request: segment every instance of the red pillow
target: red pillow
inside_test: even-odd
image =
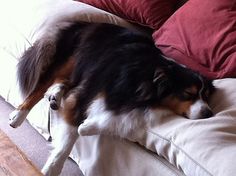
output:
[[[80,0],[78,1],[83,2],[104,10],[114,14],[123,18],[139,24],[147,26],[153,29],[158,29],[169,17],[172,13],[173,15],[176,4],[179,0]]]
[[[183,64],[197,71],[210,78],[214,78],[235,77],[236,75],[236,4],[235,0],[190,0],[179,9],[175,14],[170,17],[162,27],[153,34],[154,39],[157,47],[160,48],[165,55],[174,59],[179,63]]]

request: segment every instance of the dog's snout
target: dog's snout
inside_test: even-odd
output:
[[[201,110],[201,114],[202,118],[208,118],[213,116],[213,112],[209,109],[208,108]]]
[[[213,112],[212,111],[208,105],[208,104],[201,100],[199,100],[195,102],[190,108],[190,110],[188,114],[187,114],[190,119],[201,119],[208,118],[213,116]]]

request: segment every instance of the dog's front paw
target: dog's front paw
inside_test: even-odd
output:
[[[83,123],[79,126],[78,130],[78,134],[82,136],[90,136],[94,135],[99,134],[99,130],[100,131],[97,125],[92,123]]]
[[[42,172],[44,176],[56,176],[60,175],[60,169],[52,168],[45,168],[45,167],[40,171]]]
[[[10,112],[9,119],[9,125],[14,128],[16,128],[20,126],[26,118],[27,114],[28,116],[29,110],[14,110],[11,114]]]

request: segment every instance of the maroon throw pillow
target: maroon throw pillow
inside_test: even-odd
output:
[[[214,78],[235,77],[236,75],[236,0],[190,0],[179,9],[170,17],[160,29],[155,31],[153,35],[156,46],[162,50],[163,54],[174,59],[179,63],[183,64],[197,71],[210,78]]]
[[[174,12],[174,10],[176,6],[176,3],[180,0],[80,0],[78,1],[83,2],[104,10],[114,14],[120,17],[128,20],[142,25],[147,26],[153,29],[158,29]]]

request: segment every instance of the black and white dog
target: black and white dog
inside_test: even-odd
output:
[[[157,109],[168,109],[179,115],[192,119],[207,118],[213,116],[212,112],[207,103],[210,95],[212,94],[213,88],[212,82],[206,79],[197,73],[163,57],[161,53],[155,46],[152,40],[144,34],[121,27],[109,24],[100,23],[100,24],[79,22],[69,24],[57,31],[53,38],[41,37],[33,46],[26,50],[20,61],[18,68],[19,83],[22,91],[26,98],[22,105],[10,115],[10,124],[13,128],[19,126],[23,121],[32,107],[43,97],[46,91],[52,109],[58,109],[65,121],[62,120],[62,126],[59,133],[59,141],[43,169],[44,175],[58,175],[75,142],[79,135],[91,135],[101,133],[106,133],[123,137],[147,125],[155,116],[158,112]]]

